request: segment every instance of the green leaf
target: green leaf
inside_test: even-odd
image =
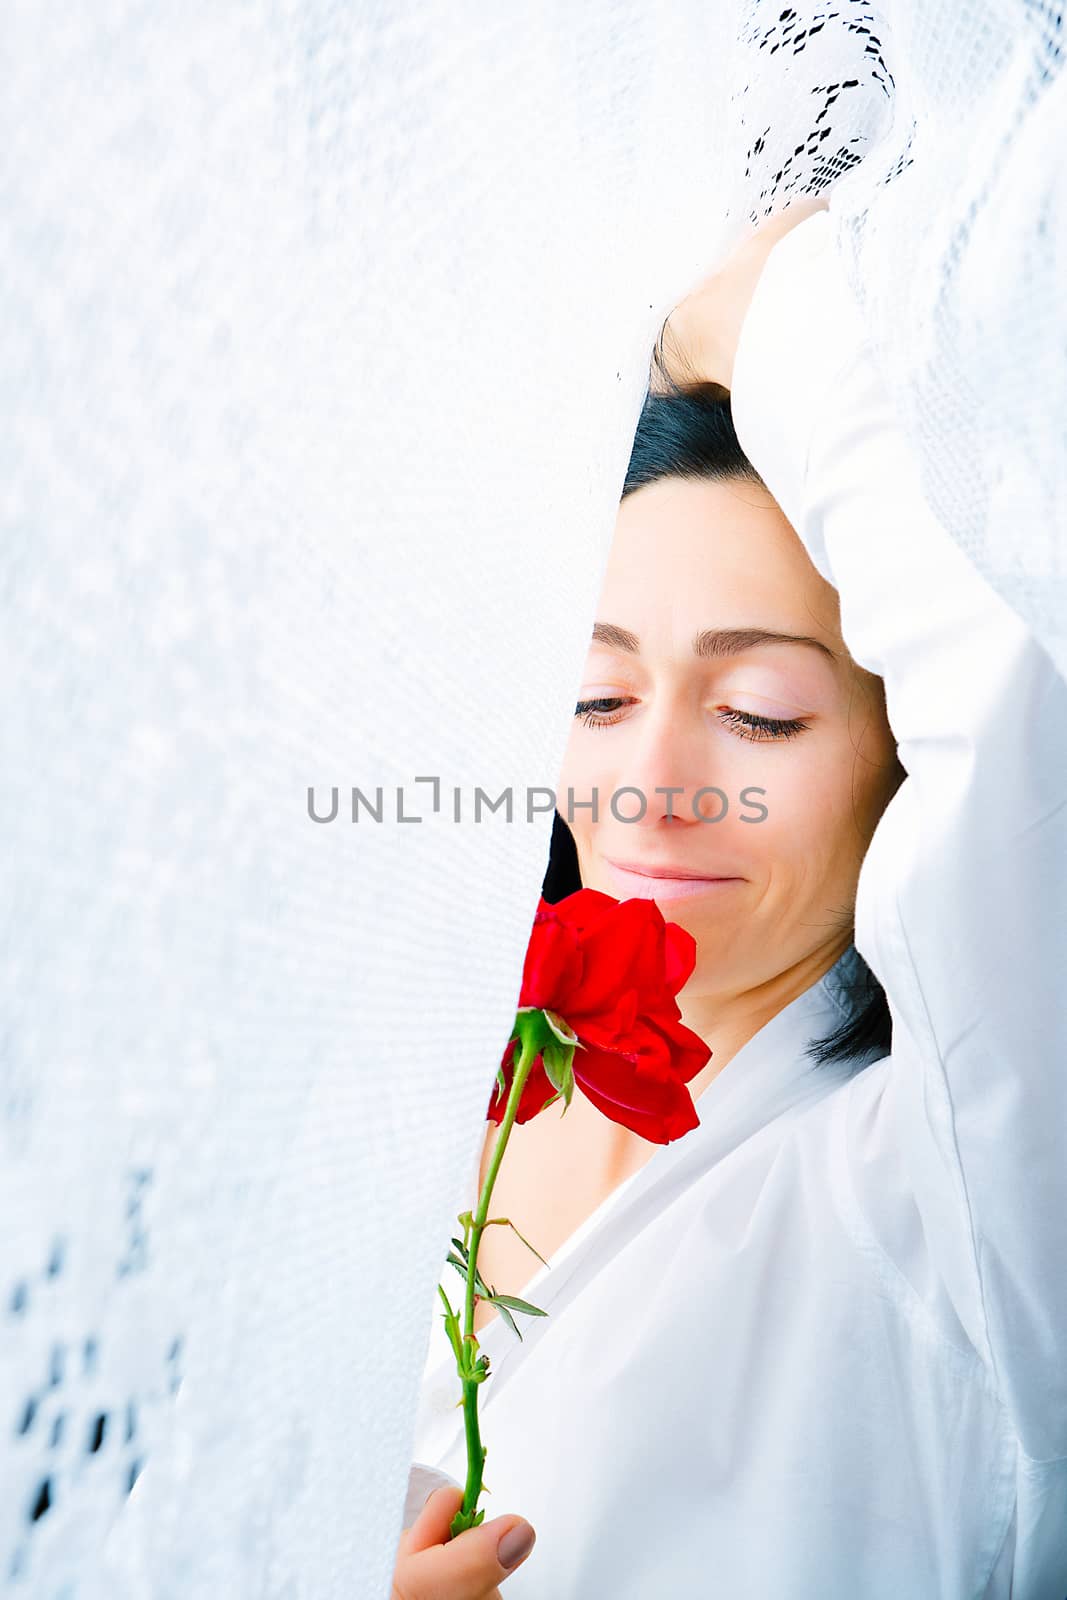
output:
[[[505,1320],[508,1325],[521,1341],[522,1335],[508,1309],[503,1306],[498,1299],[493,1299],[490,1303],[494,1304],[498,1308],[500,1316]]]
[[[547,1267],[549,1264],[521,1233],[514,1224],[509,1222],[509,1224],[516,1233],[522,1243]],[[509,1219],[500,1219],[504,1221]]]
[[[475,1293],[480,1297],[487,1300],[491,1298],[493,1291],[485,1285],[480,1273],[476,1269],[475,1276]],[[460,1261],[450,1252],[446,1260],[455,1266],[465,1280],[469,1277],[469,1269],[468,1264]]]
[[[505,1307],[528,1314],[538,1316],[548,1316],[547,1312],[519,1298],[507,1295],[494,1295],[490,1303],[500,1307]]]

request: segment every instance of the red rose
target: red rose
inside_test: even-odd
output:
[[[687,1085],[713,1054],[703,1040],[681,1024],[676,995],[695,968],[695,939],[678,925],[666,922],[654,901],[646,899],[617,900],[599,891],[584,887],[554,905],[540,899],[526,956],[519,1006],[550,1011],[562,1018],[579,1041],[573,1053],[573,1078],[587,1098],[607,1116],[651,1142],[669,1143],[700,1124]],[[523,1087],[516,1122],[529,1121],[557,1094],[539,1054]],[[503,1121],[519,1046],[514,1032],[501,1062],[504,1090],[495,1088],[487,1116],[498,1124]]]

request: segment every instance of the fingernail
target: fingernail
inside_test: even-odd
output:
[[[519,1523],[512,1527],[502,1538],[498,1546],[498,1559],[502,1568],[511,1569],[518,1565],[529,1553],[535,1542],[535,1530],[527,1523]]]

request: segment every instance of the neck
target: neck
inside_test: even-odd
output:
[[[771,1019],[826,974],[848,947],[852,937],[851,931],[808,953],[791,966],[759,984],[735,991],[719,991],[708,986],[691,993],[692,979],[678,997],[682,1023],[703,1038],[714,1052],[707,1064],[688,1086],[695,1100],[746,1043]]]

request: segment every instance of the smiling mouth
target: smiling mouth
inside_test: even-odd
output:
[[[603,857],[605,867],[616,888],[616,898],[639,898],[672,899],[707,893],[720,893],[744,882],[743,878],[731,876],[703,876],[682,868],[638,868],[617,863]]]

